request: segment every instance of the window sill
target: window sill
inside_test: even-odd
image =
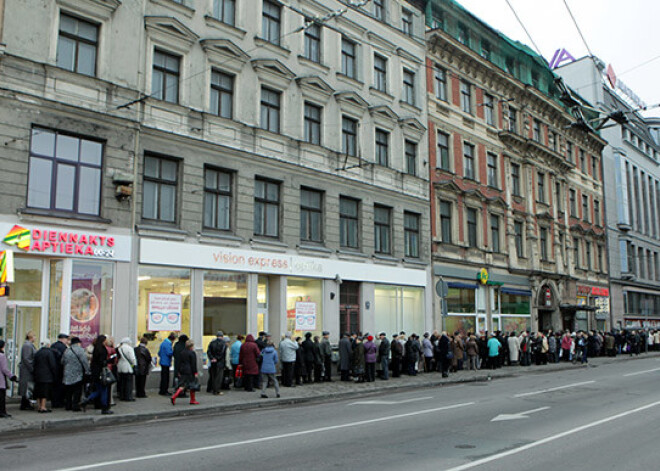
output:
[[[420,114],[423,110],[414,104],[409,103],[403,100],[399,100],[399,105],[404,109],[416,115]]]
[[[364,86],[364,82],[362,82],[355,78],[350,77],[342,73],[338,72],[336,72],[336,77],[338,80],[348,84],[356,87],[360,87]]]
[[[220,243],[237,247],[245,240],[238,236],[236,236],[230,233],[216,232],[210,232],[213,230],[208,228],[197,234],[200,242],[205,243],[205,242],[212,243]]]
[[[193,17],[196,10],[182,3],[179,3],[172,0],[149,0],[153,3],[165,6],[189,18]]]
[[[374,253],[373,256],[374,259],[393,262],[398,262],[398,259],[392,256],[391,254],[387,253]]]
[[[416,258],[406,257],[402,260],[404,264],[409,265],[421,267],[425,267],[429,264],[419,258]]]
[[[217,19],[210,15],[205,15],[204,18],[207,26],[216,29],[234,36],[239,39],[243,39],[248,32],[242,29],[241,29]]]
[[[319,72],[325,74],[329,72],[330,68],[322,63],[310,59],[302,55],[298,55],[298,62],[302,65],[315,69]]]
[[[188,234],[187,231],[179,229],[172,225],[166,225],[160,226],[153,223],[145,223],[136,225],[136,231],[139,236],[156,237],[156,238],[173,239],[183,241]]]
[[[284,243],[275,238],[270,239],[263,236],[256,236],[250,240],[250,244],[252,248],[261,249],[278,252],[285,252],[288,246]]]
[[[344,257],[348,258],[349,257],[368,258],[369,256],[361,252],[357,249],[344,248],[337,251],[337,252],[340,257]]]
[[[98,216],[84,215],[73,213],[64,213],[51,210],[44,210],[33,208],[22,208],[17,211],[18,215],[23,219],[33,219],[39,222],[47,223],[51,222],[50,220],[56,221],[60,221],[64,219],[74,221],[87,222],[92,223],[111,224],[112,220]],[[40,221],[43,217],[44,221]]]
[[[306,243],[302,243],[297,246],[298,250],[302,252],[309,252],[317,254],[324,254],[324,256],[328,256],[334,252],[330,249],[322,245],[312,245],[312,242],[308,242]]]
[[[374,87],[369,87],[369,90],[373,95],[378,97],[391,103],[393,102],[394,98],[395,97],[384,91]]]
[[[254,39],[255,45],[262,47],[274,53],[279,55],[284,58],[288,58],[291,52],[291,51],[278,44],[273,43],[265,39],[255,36]]]

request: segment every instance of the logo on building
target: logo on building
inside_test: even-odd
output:
[[[482,285],[486,285],[488,281],[489,277],[489,274],[486,268],[482,268],[480,272],[478,273],[477,278],[480,282]]]
[[[3,240],[4,243],[11,246],[15,246],[20,249],[25,251],[29,251],[31,246],[31,231],[25,228],[18,225],[14,225],[14,226],[5,237]]]
[[[556,50],[550,62],[549,63],[549,67],[552,69],[558,68],[565,63],[575,62],[576,60],[566,49],[562,48]]]

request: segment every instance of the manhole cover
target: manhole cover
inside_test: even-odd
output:
[[[25,445],[11,445],[3,448],[7,450],[18,449],[23,449],[28,447]]]
[[[464,444],[460,444],[462,445],[456,445],[455,448],[460,449],[473,449],[477,447],[474,445]]]

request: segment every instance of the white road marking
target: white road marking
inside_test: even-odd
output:
[[[587,424],[539,440],[510,450],[493,455],[455,467],[448,469],[444,471],[463,471],[477,467],[505,457],[520,453],[539,446],[577,433],[619,419],[660,405],[660,401],[633,409]]]
[[[79,471],[136,462],[156,459],[202,452],[233,447],[254,444],[299,436],[336,430],[398,419],[465,407],[476,404],[473,402],[468,402],[424,410],[360,421],[288,433],[252,439],[240,441],[182,450],[149,455],[90,464],[74,467],[60,469],[59,471]]]
[[[371,400],[369,401],[360,401],[348,404],[349,406],[356,405],[397,405],[426,400],[433,399],[433,397],[422,397],[420,398],[416,398],[398,401]]]
[[[587,381],[585,382],[575,383],[563,386],[552,388],[532,392],[522,393],[513,396],[517,398],[531,396],[564,389],[595,383],[595,381]]]
[[[624,377],[634,376],[652,372],[659,371],[660,371],[660,368],[654,368],[656,369],[652,369],[643,371],[634,372],[634,373],[625,374]]]
[[[550,407],[543,407],[531,410],[514,414],[501,414],[492,419],[491,422],[513,420],[530,418],[527,415],[537,412],[545,410],[550,409]]]

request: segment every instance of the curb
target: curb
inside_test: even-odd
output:
[[[533,374],[537,375],[584,368],[582,365],[569,363],[549,369],[534,369],[497,373],[505,370],[493,370],[494,374],[486,374],[456,378],[444,378],[411,383],[405,383],[391,386],[382,384],[369,390],[338,392],[306,397],[277,399],[269,401],[252,401],[235,404],[222,404],[206,406],[200,408],[163,410],[155,412],[116,414],[109,416],[81,416],[63,419],[49,420],[18,424],[14,427],[9,426],[2,432],[25,433],[51,431],[62,431],[85,427],[102,427],[165,419],[206,415],[215,415],[225,412],[232,412],[245,410],[266,409],[284,406],[288,406],[366,397],[390,391],[394,392],[403,390],[449,386],[460,384],[480,382],[518,377]],[[588,363],[587,367],[593,367],[612,364],[622,361],[630,361],[641,357],[620,357],[606,359],[595,366]],[[660,352],[650,352],[641,358],[650,358],[660,356]]]

